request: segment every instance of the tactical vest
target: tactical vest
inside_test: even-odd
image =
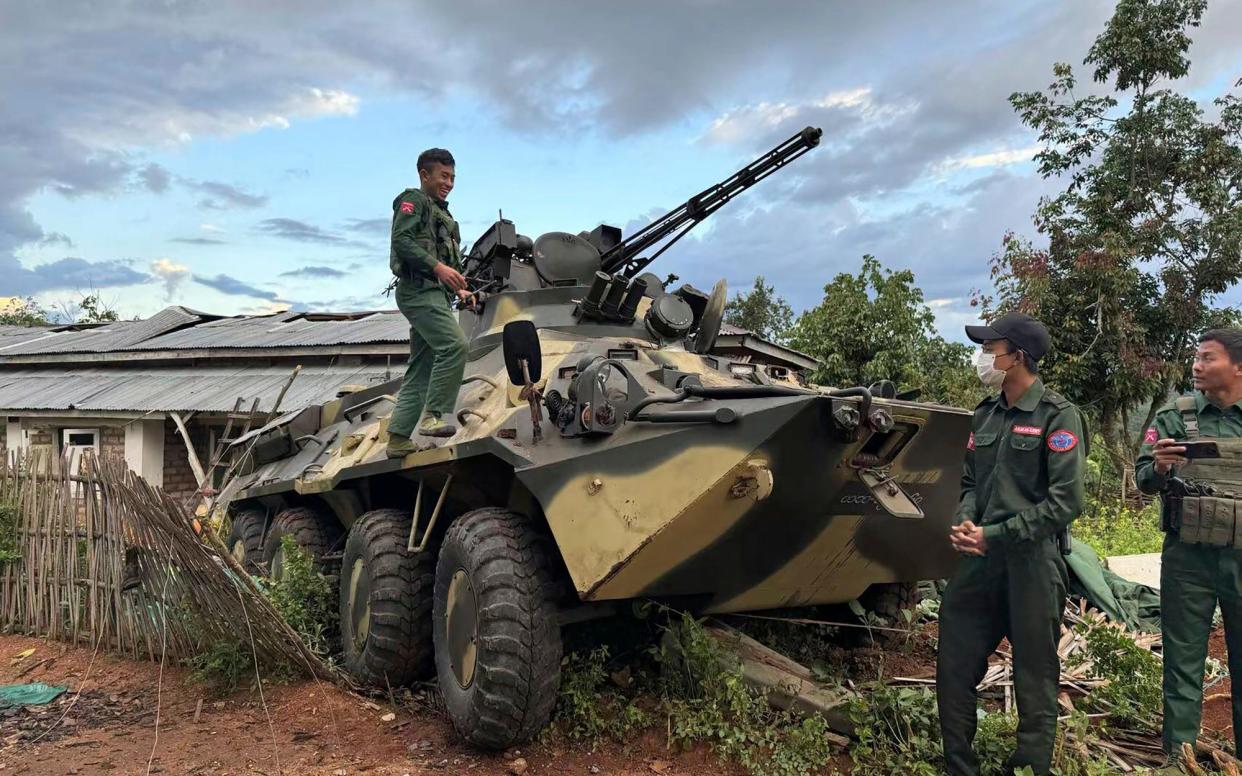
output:
[[[424,228],[413,241],[439,261],[459,271],[462,267],[460,248],[460,229],[456,221],[444,210],[428,197],[422,196]],[[434,277],[413,270],[403,263],[394,251],[390,251],[390,269],[395,276],[412,282],[430,285],[439,283]]]
[[[1219,546],[1242,547],[1242,438],[1208,438],[1200,436],[1194,397],[1178,397],[1175,406],[1183,418],[1187,441],[1211,441],[1217,443],[1221,458],[1194,459],[1180,467],[1176,475],[1207,494],[1180,496],[1180,525],[1170,526],[1181,542]]]

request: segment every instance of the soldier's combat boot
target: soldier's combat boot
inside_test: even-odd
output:
[[[419,425],[417,429],[418,434],[424,436],[445,438],[453,436],[457,431],[456,426],[441,419],[440,415],[436,413],[428,413]]]
[[[386,454],[388,458],[403,458],[407,455],[419,451],[421,448],[417,445],[408,437],[396,436],[390,435],[386,448]]]

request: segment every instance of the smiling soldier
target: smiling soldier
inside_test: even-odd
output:
[[[416,161],[421,187],[404,191],[393,200],[390,267],[396,278],[396,304],[410,324],[410,358],[389,424],[388,457],[402,457],[419,449],[409,438],[416,428],[421,436],[450,437],[457,428],[443,417],[453,412],[466,361],[466,339],[449,305],[454,294],[466,304],[473,300],[462,272],[459,226],[449,213],[447,199],[455,184],[455,160],[447,150],[435,148],[423,152]]]
[[[1146,430],[1141,454],[1136,463],[1136,479],[1143,492],[1161,494],[1164,541],[1161,562],[1161,600],[1164,688],[1163,743],[1166,754],[1176,757],[1182,743],[1194,743],[1200,731],[1204,667],[1214,612],[1219,603],[1223,617],[1231,676],[1242,676],[1242,542],[1236,505],[1242,504],[1242,418],[1242,329],[1218,329],[1205,332],[1199,339],[1192,371],[1195,395],[1181,397],[1158,413],[1153,426]],[[1232,696],[1234,740],[1242,723],[1242,696]],[[1217,456],[1189,459],[1187,450],[1191,445],[1210,454],[1214,446]]]

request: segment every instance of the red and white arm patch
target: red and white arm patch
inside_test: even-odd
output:
[[[1158,440],[1158,433],[1156,427],[1149,427],[1144,434],[1143,444],[1148,445],[1154,445]]]
[[[1065,453],[1074,449],[1078,443],[1078,438],[1073,432],[1063,429],[1052,432],[1047,439],[1047,446],[1051,451],[1059,453]]]
[[[401,202],[400,205],[400,212],[403,214],[413,214],[415,210],[413,202]]]
[[[973,432],[971,432],[968,439],[967,446],[967,450],[971,451],[975,450],[975,440]]]

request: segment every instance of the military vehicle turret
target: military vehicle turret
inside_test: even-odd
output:
[[[528,240],[507,220],[496,221],[473,245],[465,265],[473,288],[485,298],[480,309],[458,312],[469,341],[469,360],[458,400],[459,432],[401,460],[386,460],[387,424],[398,382],[371,387],[284,416],[232,444],[243,464],[218,501],[230,514],[229,548],[239,560],[279,576],[285,534],[324,563],[339,567],[343,665],[358,678],[384,688],[435,676],[456,729],[477,746],[500,749],[532,737],[548,721],[558,688],[562,625],[605,614],[630,599],[658,599],[699,612],[736,612],[850,601],[874,585],[944,577],[955,563],[947,539],[971,417],[966,412],[896,396],[891,386],[822,388],[712,352],[727,302],[723,280],[706,293],[688,284],[675,288],[644,269],[688,231],[737,195],[817,146],[821,131],[809,127],[627,238],[611,225],[576,234],[555,232]]]

